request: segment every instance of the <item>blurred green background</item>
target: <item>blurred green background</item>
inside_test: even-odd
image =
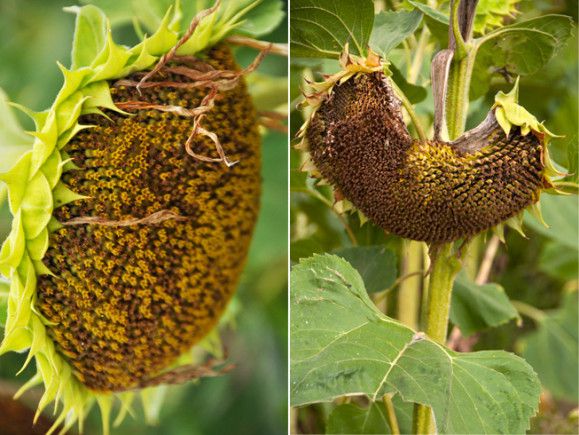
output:
[[[267,133],[263,140],[263,184],[262,207],[247,266],[240,283],[237,298],[240,307],[233,330],[226,333],[224,340],[231,361],[237,365],[234,371],[222,377],[204,379],[197,383],[170,388],[157,427],[145,427],[139,406],[135,406],[136,419],[129,417],[112,434],[287,434],[287,207],[287,135],[280,133]],[[62,76],[56,65],[57,60],[66,66],[70,66],[70,50],[74,25],[74,15],[63,12],[61,8],[74,4],[74,0],[0,0],[0,85],[11,100],[35,110],[43,110],[50,106],[62,83]],[[26,355],[10,354],[0,358],[0,394],[9,394],[31,376],[31,369],[15,377]],[[287,78],[287,61],[285,57],[269,56],[258,71],[278,78],[281,89]],[[115,29],[115,40],[128,45],[136,40],[131,26]],[[287,43],[287,23],[285,19],[273,33],[262,39]],[[5,203],[0,212],[0,240],[5,239],[11,220]],[[100,434],[100,415],[93,409],[85,434]],[[257,52],[250,50],[238,50],[240,64],[248,64]],[[28,396],[27,404],[34,406],[37,391]],[[33,128],[25,118],[21,120],[27,129]]]

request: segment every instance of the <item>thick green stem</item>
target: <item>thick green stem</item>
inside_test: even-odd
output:
[[[467,55],[460,60],[452,60],[449,71],[446,105],[446,115],[449,139],[454,140],[460,136],[464,131],[468,111],[469,91],[476,52],[472,51],[468,51]]]
[[[443,245],[437,258],[433,259],[434,262],[430,279],[429,299],[428,303],[426,332],[428,336],[438,343],[444,344],[446,337],[448,322],[452,289],[454,280],[460,270],[461,266],[460,262],[452,251],[452,243]]]
[[[456,139],[464,132],[468,107],[469,90],[476,53],[463,39],[459,29],[458,14],[458,0],[453,2],[451,23],[456,45],[454,55],[450,66],[447,84],[446,109],[447,128],[450,140]],[[460,263],[452,252],[452,244],[446,244],[441,247],[437,257],[432,259],[433,262],[428,291],[428,299],[426,309],[426,334],[435,341],[441,344],[445,344],[447,332],[452,290],[454,281],[461,267]],[[431,408],[424,405],[416,405],[414,410],[413,429],[416,434],[430,434],[435,432]]]
[[[476,54],[477,46],[471,43],[471,20],[474,14],[474,10],[469,10],[459,19],[459,12],[460,0],[453,0],[451,8],[451,30],[454,41],[449,48],[454,49],[446,84],[446,97],[445,106],[447,130],[450,140],[456,140],[465,130],[469,99],[469,90]],[[426,320],[426,334],[433,340],[441,344],[445,344],[447,333],[453,284],[456,276],[461,268],[461,264],[453,252],[453,245],[449,243],[441,246],[436,257],[431,259],[433,261],[428,290],[428,298],[425,312]],[[430,434],[435,432],[431,408],[424,405],[416,405],[414,411],[413,429],[416,434]],[[464,39],[461,31],[461,24],[464,28]]]
[[[432,259],[433,263],[428,294],[427,312],[426,333],[431,339],[443,345],[446,340],[453,282],[461,267],[460,263],[453,252],[453,248],[452,244],[445,244],[440,249],[438,256]],[[434,432],[433,422],[431,409],[423,405],[416,405],[414,412],[414,432],[418,434],[430,434]]]
[[[418,329],[420,302],[420,295],[422,280],[421,272],[423,268],[422,265],[423,245],[421,242],[404,240],[402,249],[403,251],[403,260],[401,276],[408,276],[400,284],[398,294],[398,305],[397,318],[404,324],[415,330]]]

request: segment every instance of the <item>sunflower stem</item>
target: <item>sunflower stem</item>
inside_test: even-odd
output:
[[[461,264],[453,252],[453,245],[450,243],[442,245],[437,256],[432,258],[433,264],[430,280],[426,313],[426,333],[432,340],[444,345],[447,333],[452,290],[454,280],[461,268]],[[414,433],[421,434],[430,434],[434,432],[433,422],[431,409],[427,406],[423,405],[416,405],[414,412]]]
[[[453,140],[459,137],[465,130],[469,99],[469,90],[476,53],[476,49],[470,42],[472,38],[472,25],[478,0],[453,0],[451,7],[451,16],[449,32],[449,49],[454,50],[444,88],[446,92],[445,99],[446,123],[449,139]],[[426,316],[426,334],[433,340],[444,345],[446,340],[453,284],[456,276],[461,269],[461,265],[453,251],[453,246],[450,242],[439,247],[438,254],[435,258],[431,258],[432,266],[425,312]],[[434,425],[431,408],[424,405],[416,404],[414,410],[413,427],[415,434],[430,434],[436,432]]]
[[[423,247],[422,243],[416,241],[404,240],[402,248],[403,254],[402,256],[403,260],[401,276],[409,277],[400,282],[398,294],[397,317],[400,322],[415,330],[418,329],[420,302],[420,295],[422,280],[421,276],[423,257],[422,253]]]

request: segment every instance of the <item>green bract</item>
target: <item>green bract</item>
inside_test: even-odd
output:
[[[42,262],[49,245],[49,234],[62,226],[52,215],[55,208],[85,197],[68,189],[61,180],[63,171],[75,167],[62,148],[78,133],[93,126],[79,123],[79,116],[93,114],[105,116],[103,108],[123,113],[113,102],[108,81],[125,77],[135,72],[150,69],[175,46],[190,24],[184,21],[178,0],[165,14],[155,32],[131,48],[114,43],[109,20],[100,9],[92,5],[66,8],[76,14],[76,26],[72,54],[72,68],[68,69],[59,64],[65,81],[50,110],[37,113],[16,105],[34,120],[37,128],[31,134],[34,138],[31,148],[28,138],[17,128],[8,128],[17,125],[9,109],[3,105],[0,109],[0,126],[5,131],[6,143],[0,142],[3,151],[11,162],[19,158],[11,168],[0,166],[0,178],[7,186],[9,206],[13,216],[12,229],[0,252],[0,273],[9,279],[9,283],[0,282],[0,308],[7,304],[5,336],[0,347],[0,354],[11,351],[22,352],[28,350],[26,365],[35,358],[37,372],[20,390],[17,396],[33,386],[44,383],[45,390],[38,407],[37,416],[52,401],[59,413],[52,430],[63,424],[65,432],[77,421],[82,432],[84,418],[96,400],[100,408],[104,430],[108,432],[110,414],[115,396],[121,401],[121,410],[115,423],[121,423],[136,393],[97,393],[90,390],[77,380],[68,362],[58,353],[46,330],[47,321],[35,308],[37,278],[43,274],[53,274]],[[180,55],[193,55],[212,46],[237,29],[254,36],[271,30],[271,18],[265,26],[265,16],[273,10],[280,19],[280,3],[276,1],[246,0],[241,2],[223,1],[214,12],[202,19],[189,40],[176,51]],[[142,390],[143,401],[146,405],[152,394],[163,394],[162,386],[157,393],[153,389]],[[192,357],[187,355],[178,362],[191,362]],[[204,346],[210,346],[210,339]]]

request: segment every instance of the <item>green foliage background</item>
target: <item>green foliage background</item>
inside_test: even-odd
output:
[[[195,385],[189,384],[169,389],[158,426],[146,428],[137,405],[135,420],[130,417],[113,433],[166,434],[281,434],[287,431],[287,164],[287,136],[281,133],[268,133],[263,139],[263,185],[262,208],[246,269],[242,277],[238,292],[239,311],[235,328],[226,334],[225,343],[231,360],[238,367],[231,373],[223,377],[204,379]],[[10,99],[34,110],[43,110],[49,106],[62,83],[62,76],[56,65],[56,60],[68,66],[70,62],[70,49],[74,27],[74,15],[63,12],[62,8],[75,3],[67,0],[0,0],[0,84]],[[0,358],[0,393],[11,393],[31,375],[27,371],[15,377],[26,355],[10,354]],[[258,72],[270,74],[285,82],[287,75],[287,63],[284,57],[268,56]],[[115,39],[128,45],[136,40],[129,24],[115,30]],[[0,242],[8,234],[10,222],[8,210],[5,204],[0,211]],[[273,33],[264,38],[276,42],[287,42],[287,23],[285,19]],[[93,411],[85,431],[88,435],[100,433],[100,419],[97,411]],[[239,49],[240,64],[247,65],[255,55],[255,51]],[[34,393],[25,402],[35,407]],[[25,118],[21,120],[27,129],[33,128]]]

